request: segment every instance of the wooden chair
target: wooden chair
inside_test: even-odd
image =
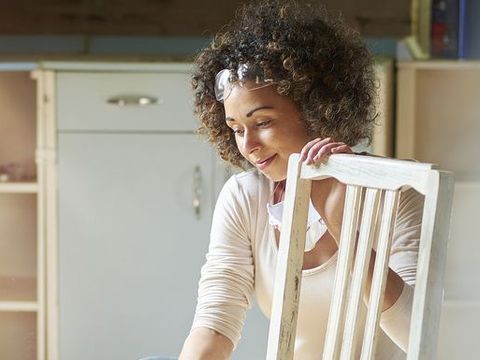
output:
[[[443,290],[442,286],[453,189],[453,177],[451,173],[438,170],[434,165],[429,164],[367,156],[343,154],[333,155],[324,163],[316,166],[306,165],[299,161],[299,154],[293,154],[289,160],[283,217],[268,343],[267,359],[288,360],[293,358],[298,305],[300,288],[311,181],[332,177],[347,185],[336,273],[324,347],[323,359],[374,359],[376,338],[383,299],[394,224],[401,186],[412,187],[425,196],[417,270],[409,337],[407,359],[435,359],[438,328]],[[363,298],[370,255],[373,241],[377,241],[376,256],[366,319],[365,324],[358,323],[356,316]],[[364,330],[361,354],[354,353],[362,326]],[[383,209],[376,222],[374,215],[381,207]]]

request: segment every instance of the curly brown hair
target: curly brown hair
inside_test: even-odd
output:
[[[196,57],[192,83],[195,96],[195,111],[201,122],[199,132],[206,135],[216,148],[221,158],[236,166],[244,168],[248,165],[238,150],[232,130],[226,125],[223,104],[216,100],[214,88],[216,74],[223,69],[237,70],[240,64],[256,64],[263,70],[265,79],[271,79],[277,84],[276,89],[279,94],[287,96],[295,103],[305,123],[307,131],[314,137],[329,137],[352,146],[365,139],[370,141],[372,128],[374,123],[375,81],[373,69],[373,58],[359,34],[347,26],[339,16],[332,16],[322,7],[281,0],[265,0],[244,5],[237,13],[233,21],[226,25],[214,38],[210,44]]]

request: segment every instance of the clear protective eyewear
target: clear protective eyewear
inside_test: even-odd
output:
[[[218,72],[215,78],[215,95],[217,100],[223,103],[231,93],[234,85],[238,85],[243,86],[246,81],[252,81],[255,85],[247,89],[250,91],[255,90],[275,84],[273,80],[264,78],[263,71],[260,66],[254,66],[246,64],[240,64],[237,71],[237,78],[233,78],[232,70],[228,69],[224,69]]]

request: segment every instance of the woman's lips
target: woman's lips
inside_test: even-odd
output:
[[[276,154],[275,154],[270,157],[264,160],[257,162],[256,161],[256,165],[259,170],[263,170],[269,166],[275,158],[276,156]]]

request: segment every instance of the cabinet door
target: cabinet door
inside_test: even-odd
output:
[[[479,114],[480,70],[479,63],[443,62],[401,63],[398,73],[396,150],[399,158],[414,158],[421,161],[439,164],[440,168],[454,172],[455,183],[445,275],[443,304],[438,346],[438,360],[445,360],[454,358],[465,359],[471,358],[477,352],[478,338],[476,331],[480,317],[480,284],[478,254],[480,250],[480,244],[478,232],[478,205],[480,201],[480,165],[478,158],[480,147],[478,136],[480,129]]]
[[[59,264],[60,359],[79,360],[125,359],[133,360],[150,354],[178,355],[191,326],[197,297],[197,286],[208,245],[212,210],[219,187],[219,168],[216,157],[208,144],[201,143],[195,135],[151,134],[61,134],[59,138]],[[265,357],[268,322],[256,306],[248,315],[242,339],[232,359],[256,359]],[[196,214],[193,205],[195,188],[200,191],[200,215]]]
[[[210,149],[193,135],[99,134],[59,134],[59,265],[60,359],[80,359],[135,359],[151,354],[173,355],[178,353],[191,325],[196,300],[197,284],[207,248],[212,206],[214,156]],[[193,205],[195,185],[199,187],[200,215],[196,214]]]

